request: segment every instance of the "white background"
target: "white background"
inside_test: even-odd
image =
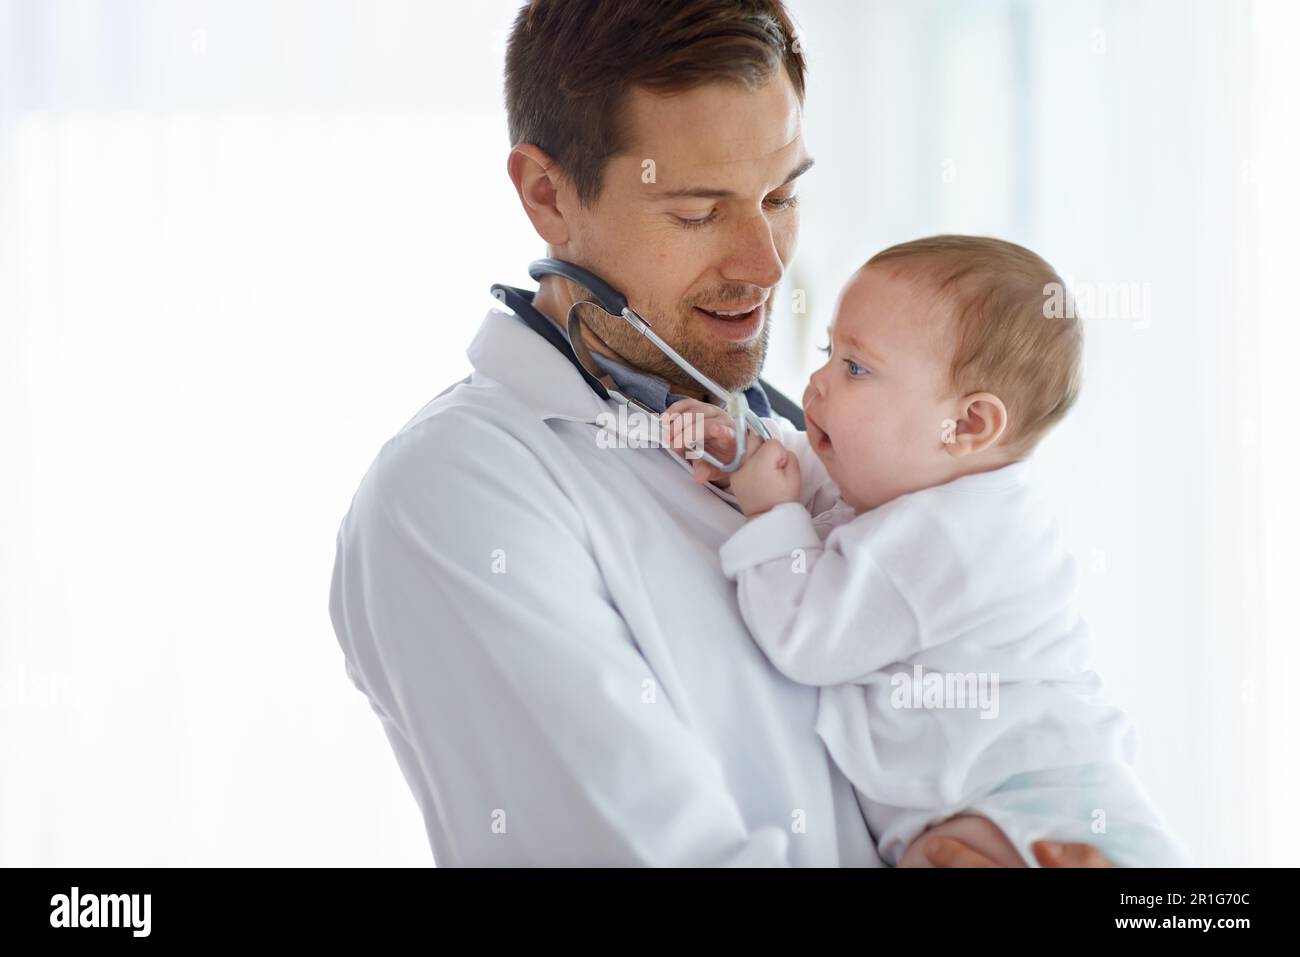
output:
[[[430,397],[469,370],[463,351],[489,306],[492,281],[527,285],[526,262],[543,253],[507,181],[501,59],[518,0],[486,2],[0,2],[0,865],[430,864],[422,823],[374,715],[346,678],[326,610],[335,530],[377,447]],[[793,0],[811,68],[804,133],[818,165],[803,181],[803,234],[786,286],[807,291],[809,315],[778,314],[768,377],[798,396],[842,281],[875,250],[939,230],[993,234],[1032,246],[1075,282],[1146,284],[1149,316],[1090,318],[1082,402],[1037,459],[1084,570],[1084,600],[1108,688],[1139,725],[1141,775],[1200,864],[1297,864],[1298,709],[1289,696],[1300,629],[1295,388],[1300,149],[1294,3],[1238,0],[903,2]]]

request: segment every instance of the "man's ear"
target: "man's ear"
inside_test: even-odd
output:
[[[548,154],[533,144],[519,144],[512,149],[507,159],[507,172],[515,186],[524,210],[540,237],[550,246],[562,246],[569,241],[569,228],[559,204],[559,191],[562,178],[558,167]]]
[[[947,453],[955,457],[979,452],[990,447],[999,440],[1005,431],[1008,423],[1008,415],[1004,403],[995,395],[985,392],[970,394],[959,400],[955,431],[945,446]]]

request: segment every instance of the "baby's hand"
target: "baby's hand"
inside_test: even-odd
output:
[[[721,407],[695,399],[683,399],[669,406],[661,416],[661,437],[665,445],[684,454],[687,459],[692,460],[694,480],[701,484],[711,481],[721,487],[728,487],[731,474],[709,464],[699,457],[701,447],[719,460],[730,461],[735,454],[736,444],[735,430],[731,419]],[[753,454],[752,444],[747,450],[747,457]]]
[[[779,504],[800,501],[801,480],[799,463],[795,455],[791,453],[775,438],[763,442],[753,454],[747,456],[743,464],[732,475],[731,487],[745,515],[752,518],[769,510]]]

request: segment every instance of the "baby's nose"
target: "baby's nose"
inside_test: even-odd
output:
[[[810,398],[819,397],[823,395],[824,391],[822,387],[822,371],[820,369],[811,376],[804,393],[804,403],[806,404]]]

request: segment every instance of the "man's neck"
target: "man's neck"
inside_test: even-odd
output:
[[[533,305],[567,334],[567,317],[573,301],[570,283],[559,281],[559,277],[546,276],[541,279],[538,292],[534,296]],[[671,392],[717,404],[717,399],[684,374],[681,381],[676,377],[668,377]],[[590,332],[584,323],[578,324],[589,351],[635,368],[634,364],[626,358],[613,352]]]
[[[533,306],[540,312],[558,326],[562,331],[566,331],[565,323],[572,300],[565,302],[566,291],[558,281],[554,281],[554,277],[545,276],[540,281],[539,288],[532,301]]]

